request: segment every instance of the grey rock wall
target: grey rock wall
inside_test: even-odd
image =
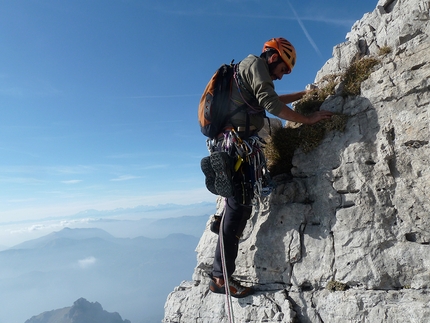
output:
[[[237,277],[243,281],[256,286],[257,294],[240,300],[233,299],[234,322],[310,322],[315,323],[378,322],[430,322],[430,123],[430,1],[416,0],[380,0],[375,10],[355,23],[345,42],[335,47],[331,58],[316,75],[316,83],[326,75],[340,73],[348,67],[354,57],[366,55],[378,57],[380,48],[391,47],[391,53],[379,57],[381,61],[367,80],[362,84],[360,97],[330,96],[321,108],[350,115],[345,132],[331,132],[318,148],[306,154],[297,149],[293,161],[293,180],[278,176],[276,190],[257,207],[245,230],[239,250]],[[187,323],[228,322],[225,297],[208,292],[208,272],[211,267],[217,236],[206,229],[197,248],[197,264],[192,281],[184,282],[169,295],[165,307],[165,323]]]

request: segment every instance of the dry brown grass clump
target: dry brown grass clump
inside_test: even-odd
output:
[[[335,94],[335,88],[339,82],[339,75],[333,74],[324,77],[321,81],[322,86],[318,88],[313,90],[305,95],[300,101],[296,103],[294,107],[295,111],[304,115],[308,115],[314,113],[312,112],[318,111],[320,107],[327,97]]]
[[[295,150],[300,146],[299,128],[279,128],[273,132],[264,150],[267,161],[267,165],[270,172],[273,177],[280,174],[289,174],[291,170],[292,166],[292,160]]]
[[[304,125],[296,123],[288,123],[288,127],[280,129],[274,132],[265,149],[265,153],[268,161],[268,167],[273,176],[284,173],[290,173],[292,166],[292,160],[295,150],[299,148],[305,153],[309,152],[317,147],[323,139],[327,133],[334,130],[343,132],[348,119],[348,115],[336,114],[329,120],[325,120],[313,125]],[[380,63],[378,59],[370,57],[355,60],[344,73],[340,75],[327,75],[319,82],[323,85],[307,94],[298,102],[294,105],[295,111],[305,115],[309,115],[319,110],[322,104],[329,95],[336,95],[336,87],[341,82],[343,83],[342,92],[337,95],[347,96],[351,95],[355,96],[360,94],[361,83],[369,77],[373,70],[374,66]]]
[[[388,46],[384,46],[379,48],[379,56],[383,56],[388,54],[392,52],[392,48]]]
[[[329,281],[326,286],[326,289],[333,292],[336,291],[344,291],[350,288],[349,287],[347,284],[331,280],[333,281]]]
[[[344,131],[348,117],[349,116],[339,114],[334,116],[329,120],[322,121],[314,125],[303,125],[294,128],[288,127],[277,129],[272,135],[265,148],[265,152],[268,162],[268,167],[272,175],[274,176],[285,173],[290,173],[292,166],[292,160],[295,150],[299,148],[306,153],[316,148],[324,138],[327,132],[335,130]]]
[[[301,128],[301,134],[302,140],[300,144],[300,148],[306,153],[311,151],[317,147],[328,132],[336,130],[342,132],[345,130],[346,124],[349,116],[342,114],[335,114],[329,120],[325,120],[313,125],[303,125]]]
[[[361,83],[369,77],[373,70],[373,67],[380,62],[377,58],[367,57],[355,61],[351,64],[345,72],[343,76],[343,81],[344,85],[343,92],[343,96],[353,95],[354,96],[360,95],[361,91]]]

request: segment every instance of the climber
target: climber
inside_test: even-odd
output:
[[[275,92],[273,81],[282,79],[284,75],[291,73],[296,62],[296,51],[292,44],[284,38],[273,38],[265,43],[260,57],[251,54],[237,64],[231,94],[229,111],[234,111],[237,107],[245,104],[247,108],[233,115],[225,128],[225,133],[220,135],[216,145],[212,148],[214,152],[223,150],[226,146],[223,142],[231,131],[244,140],[256,134],[264,126],[265,111],[283,119],[305,124],[313,124],[332,117],[332,113],[328,111],[319,111],[307,116],[300,114],[289,108],[286,104],[293,102],[302,98],[308,91],[303,91],[291,94],[279,95]],[[235,262],[237,257],[239,240],[246,222],[250,218],[252,209],[251,200],[252,192],[244,192],[244,176],[233,176],[233,196],[226,198],[223,216],[223,228],[222,235],[219,235],[213,264],[212,278],[208,288],[215,293],[225,293],[225,282],[222,268],[223,260],[226,268],[225,274],[227,279],[230,295],[237,298],[245,297],[253,293],[253,288],[243,286],[236,280],[232,278],[235,268]],[[215,171],[215,176],[225,179],[230,176],[231,172],[227,162]],[[223,247],[224,257],[221,257],[221,247]]]

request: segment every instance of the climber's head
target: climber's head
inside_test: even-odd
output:
[[[261,56],[266,59],[269,65],[269,70],[273,80],[279,79],[280,80],[284,74],[290,74],[296,62],[296,53],[295,49],[291,43],[287,40],[283,38],[272,38],[264,44]]]

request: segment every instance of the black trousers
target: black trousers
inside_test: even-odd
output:
[[[247,205],[243,205],[238,202],[236,198],[231,197],[226,199],[225,211],[223,217],[223,227],[219,228],[223,231],[223,241],[226,267],[227,271],[227,277],[230,277],[234,273],[236,266],[235,262],[237,257],[240,237],[245,227],[247,220],[251,217],[252,207]],[[219,235],[214,259],[212,276],[216,277],[223,277],[220,239],[222,235]]]

